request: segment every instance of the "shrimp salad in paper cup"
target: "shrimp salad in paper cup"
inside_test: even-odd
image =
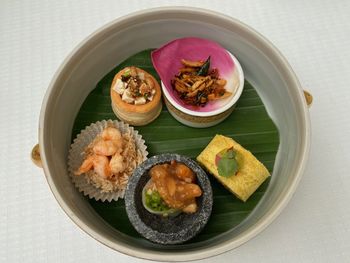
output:
[[[124,197],[124,195],[127,183],[135,168],[147,158],[148,153],[141,135],[134,128],[120,121],[104,120],[92,124],[84,129],[74,140],[69,152],[68,163],[69,174],[73,182],[78,189],[90,198],[103,201],[108,201],[117,200]]]

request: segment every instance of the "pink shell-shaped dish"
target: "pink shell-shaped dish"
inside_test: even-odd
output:
[[[152,61],[154,66],[162,81],[163,91],[168,94],[175,103],[181,108],[186,109],[191,115],[191,112],[200,112],[207,113],[220,110],[218,109],[226,108],[225,104],[229,109],[229,105],[235,95],[244,82],[243,73],[238,61],[234,56],[221,46],[215,42],[205,39],[193,37],[187,37],[185,38],[177,39],[170,42],[152,52]],[[194,106],[185,104],[179,97],[177,93],[173,89],[170,82],[183,66],[180,59],[184,59],[194,61],[205,60],[210,56],[211,58],[210,69],[217,68],[219,71],[220,77],[227,80],[226,90],[232,92],[233,95],[225,99],[213,101],[208,103],[203,107]]]

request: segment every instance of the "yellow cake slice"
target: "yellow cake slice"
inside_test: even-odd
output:
[[[254,155],[232,139],[221,135],[216,135],[203,151],[200,154],[197,158],[197,161],[203,166],[212,174],[229,190],[236,196],[243,201],[246,201],[265,180],[266,178],[270,176],[269,172],[266,168]],[[238,164],[238,170],[236,174],[229,177],[220,176],[215,161],[216,155],[222,151],[231,148],[231,146],[236,153],[235,157]]]

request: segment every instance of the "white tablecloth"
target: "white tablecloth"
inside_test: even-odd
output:
[[[171,5],[189,5],[211,9],[233,16],[253,27],[272,41],[287,58],[297,74],[301,82],[314,95],[314,104],[310,110],[312,123],[312,147],[308,167],[292,200],[280,216],[260,235],[237,249],[202,262],[350,262],[350,65],[350,1],[302,0],[286,1],[228,1],[207,0],[177,1],[140,1],[62,0],[58,1],[30,0],[1,0],[0,5],[0,155],[0,262],[130,262],[139,262],[143,261],[116,252],[102,245],[80,230],[63,212],[52,195],[41,170],[31,163],[29,156],[32,146],[37,143],[37,130],[40,107],[46,89],[55,71],[66,56],[80,41],[93,31],[111,20],[134,11],[151,7]]]

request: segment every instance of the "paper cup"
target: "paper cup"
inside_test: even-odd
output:
[[[121,121],[103,120],[92,124],[81,131],[74,140],[69,151],[68,162],[68,170],[74,184],[80,192],[92,199],[106,201],[118,200],[120,198],[124,198],[125,190],[129,178],[132,174],[132,168],[128,173],[128,174],[122,177],[118,177],[118,183],[107,180],[109,179],[102,178],[96,175],[93,170],[78,176],[73,173],[79,169],[86,156],[85,151],[92,141],[107,127],[117,127],[124,137],[127,133],[135,140],[137,155],[136,166],[147,159],[148,152],[144,141],[138,131]]]

